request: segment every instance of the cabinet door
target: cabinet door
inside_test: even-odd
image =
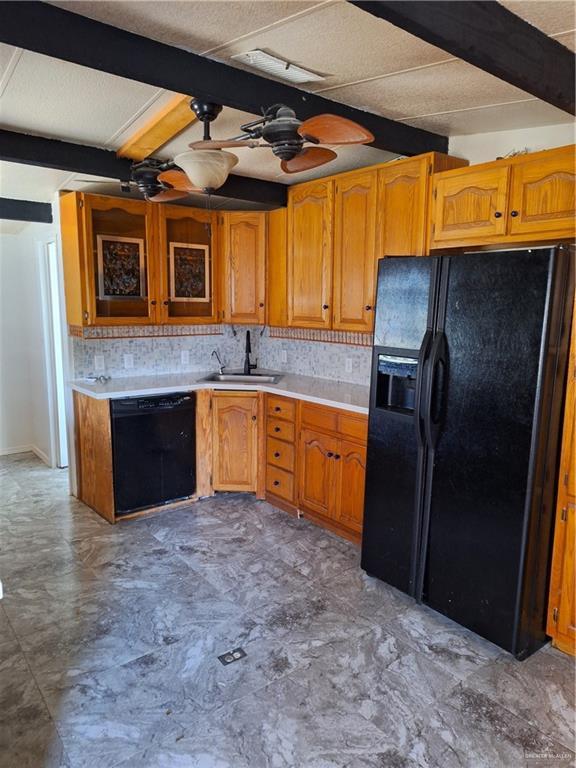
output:
[[[159,234],[159,259],[160,291],[159,302],[161,322],[168,324],[210,323],[216,321],[216,309],[214,297],[214,265],[213,260],[214,244],[213,239],[215,214],[205,211],[163,204],[156,206]]]
[[[128,199],[84,194],[80,202],[83,212],[85,236],[84,240],[88,301],[86,325],[127,325],[157,322],[157,309],[158,291],[155,253],[153,204]]]
[[[576,209],[575,201],[576,181],[574,147],[570,147],[550,153],[548,157],[522,160],[512,166],[511,198],[509,217],[509,231],[510,235],[545,233],[550,237],[568,237],[574,234]]]
[[[429,174],[432,168],[430,157],[406,161],[399,161],[381,169],[378,174],[378,209],[379,215],[377,235],[377,257],[390,256],[421,256],[427,253],[426,232]]]
[[[224,316],[227,321],[232,323],[265,324],[265,263],[266,241],[266,213],[255,213],[237,212],[225,214],[223,218],[224,236],[223,252],[224,262]]]
[[[258,398],[257,393],[249,393],[215,392],[213,396],[213,486],[215,490],[230,491],[255,491],[257,486],[258,433],[257,428]]]
[[[364,506],[364,494],[366,463],[366,446],[360,445],[353,442],[342,440],[338,451],[336,455],[336,459],[339,472],[338,483],[338,502],[335,513],[337,521],[343,526],[353,531],[360,533],[362,529]]]
[[[305,510],[318,513],[327,517],[332,516],[336,502],[336,489],[335,485],[336,473],[334,457],[337,453],[338,443],[337,439],[316,431],[306,430],[302,431],[300,438],[300,449],[299,505]]]
[[[508,165],[499,165],[479,170],[470,169],[456,174],[444,174],[435,180],[434,187],[432,244],[436,245],[456,241],[473,241],[479,238],[502,236],[506,233],[508,183],[510,170]]]
[[[335,188],[334,245],[333,329],[359,331],[368,332],[372,330],[375,283],[375,253],[377,177],[374,172],[365,172],[337,180]]]
[[[333,181],[329,180],[300,185],[289,193],[288,258],[288,325],[292,327],[321,328],[331,328],[332,255]]]

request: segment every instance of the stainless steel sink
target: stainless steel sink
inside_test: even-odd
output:
[[[266,373],[262,373],[254,372],[249,375],[246,375],[240,372],[230,372],[226,373],[214,373],[204,378],[203,381],[226,382],[249,383],[276,383],[281,379],[281,375],[277,375]]]

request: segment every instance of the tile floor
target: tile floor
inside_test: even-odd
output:
[[[67,494],[67,473],[49,470],[30,454],[0,459],[0,572],[6,595],[0,606],[0,767],[5,768],[320,768],[530,768],[572,765],[574,740],[574,663],[549,647],[522,663],[360,571],[358,549],[302,520],[296,520],[248,495],[228,494],[181,509],[111,527]],[[240,645],[247,657],[225,668],[216,657]]]

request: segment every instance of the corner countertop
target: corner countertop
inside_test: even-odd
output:
[[[72,389],[95,399],[115,399],[127,397],[150,396],[179,392],[193,391],[203,389],[241,391],[262,391],[335,407],[362,414],[368,414],[369,394],[369,386],[340,382],[319,378],[288,373],[274,372],[281,377],[277,384],[257,382],[250,384],[231,382],[204,381],[213,371],[197,372],[126,377],[111,379],[104,384],[83,379],[70,382]]]

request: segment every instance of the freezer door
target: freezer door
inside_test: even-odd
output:
[[[438,441],[435,450],[430,450],[432,475],[427,479],[431,504],[422,600],[428,605],[504,648],[516,652],[515,635],[523,573],[527,519],[531,496],[535,414],[540,402],[541,369],[545,358],[554,254],[552,248],[520,251],[468,254],[445,259],[443,264],[440,305],[431,361],[430,413],[425,414],[430,439]]]
[[[367,571],[409,594],[413,594],[419,546],[421,506],[426,455],[423,426],[419,417],[419,409],[426,359],[431,347],[439,260],[432,258],[393,258],[380,261],[376,318],[376,343],[373,354],[362,553],[362,567]]]

